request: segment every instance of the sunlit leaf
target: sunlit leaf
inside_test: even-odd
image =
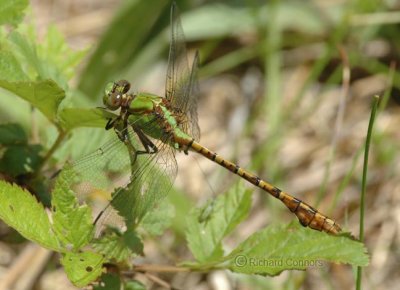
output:
[[[52,193],[52,205],[54,230],[58,238],[65,248],[70,250],[74,249],[77,250],[84,246],[91,240],[93,233],[92,217],[90,208],[86,205],[80,205],[75,194],[70,188],[71,184],[75,177],[75,171],[67,164],[63,169],[57,178],[55,187]]]
[[[16,81],[27,80],[28,78],[25,74],[22,68],[20,63],[16,58],[12,52],[8,50],[2,44],[2,47],[0,47],[0,72],[1,78],[10,81]]]
[[[64,253],[61,259],[61,262],[70,281],[75,285],[79,287],[85,286],[97,279],[101,275],[102,271],[102,265],[104,261],[103,256],[99,254],[93,252],[85,251],[87,252],[73,253]]]
[[[276,275],[280,273],[284,270],[303,270],[309,267],[322,267],[324,261],[350,264],[354,266],[365,266],[369,263],[369,258],[365,247],[361,242],[353,240],[347,235],[335,236],[302,227],[297,223],[287,225],[271,226],[253,234],[233,251],[227,258],[228,268],[235,272],[241,273],[267,275]]]
[[[96,108],[96,109],[71,108],[70,108],[66,108],[61,110],[59,116],[62,123],[63,127],[67,129],[71,129],[79,127],[92,127],[105,128],[108,119],[115,119],[116,115],[103,109]]]
[[[32,194],[24,190],[16,185],[12,185],[3,181],[0,181],[0,218],[7,224],[15,229],[23,236],[28,239],[36,242],[40,245],[46,248],[58,251],[61,249],[58,241],[52,229],[52,225],[44,208],[36,199]]]
[[[20,21],[21,22],[24,16],[24,11],[28,5],[28,0],[14,0],[12,1],[0,1],[0,25],[7,24],[17,25]]]
[[[62,100],[64,99],[65,95],[64,91],[52,80],[36,81],[31,82],[27,81],[11,82],[4,80],[0,80],[0,86],[5,89],[15,94],[23,99],[27,101],[39,110],[51,121],[56,122],[56,118],[58,107]]]

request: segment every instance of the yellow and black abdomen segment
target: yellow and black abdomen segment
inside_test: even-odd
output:
[[[286,193],[255,175],[242,168],[236,164],[225,159],[216,153],[206,148],[193,140],[186,146],[202,155],[243,178],[249,182],[262,189],[283,202],[298,218],[300,223],[304,226],[317,230],[326,232],[332,234],[338,234],[341,230],[340,226],[333,220],[322,214],[306,203]]]

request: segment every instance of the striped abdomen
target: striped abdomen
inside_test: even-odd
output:
[[[340,226],[333,220],[322,214],[306,203],[282,191],[276,187],[261,179],[257,176],[249,172],[235,164],[225,159],[196,142],[193,140],[187,144],[188,147],[209,159],[217,163],[232,172],[236,174],[280,200],[298,217],[299,221],[303,226],[312,228],[312,229],[326,232],[330,234],[338,234],[341,230]]]

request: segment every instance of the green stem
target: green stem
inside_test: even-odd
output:
[[[66,136],[67,135],[67,131],[61,130],[60,128],[59,133],[57,138],[49,150],[44,157],[41,163],[34,174],[34,177],[36,177],[41,171],[44,166],[48,161],[62,142]]]
[[[362,187],[360,201],[360,217],[359,238],[362,243],[364,239],[364,224],[365,202],[365,198],[367,178],[368,161],[369,157],[369,151],[372,133],[373,127],[374,122],[379,100],[379,96],[375,96],[373,100],[371,113],[369,122],[367,135],[365,144],[364,161],[363,166],[362,183]],[[357,290],[361,289],[362,267],[358,266],[357,269],[356,288]]]

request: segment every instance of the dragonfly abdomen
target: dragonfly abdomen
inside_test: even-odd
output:
[[[254,174],[247,171],[236,164],[223,158],[223,157],[192,140],[187,146],[202,155],[243,178],[249,182],[262,189],[283,202],[289,210],[293,212],[298,217],[299,221],[303,226],[312,228],[312,229],[326,232],[332,234],[338,234],[341,230],[340,226],[335,221],[324,215],[306,203],[296,198],[263,180]]]

